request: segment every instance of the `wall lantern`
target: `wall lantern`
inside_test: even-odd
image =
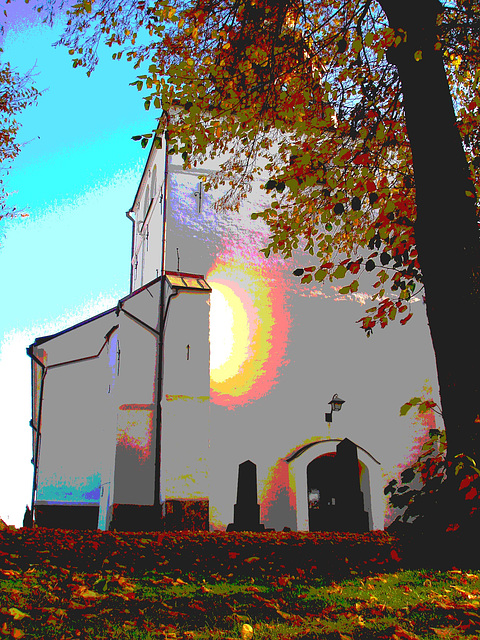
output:
[[[341,408],[345,401],[340,398],[337,394],[334,394],[334,395],[329,403],[331,406],[331,412],[325,414],[325,419],[327,423],[331,423],[332,421],[332,415],[333,411],[340,411]]]

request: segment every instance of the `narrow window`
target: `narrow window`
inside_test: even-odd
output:
[[[156,185],[157,179],[157,166],[155,165],[152,172],[151,191],[151,198],[154,199],[157,191],[157,183]]]
[[[150,191],[149,186],[148,184],[145,191],[144,208],[144,214],[143,219],[145,220],[146,218],[150,202]]]

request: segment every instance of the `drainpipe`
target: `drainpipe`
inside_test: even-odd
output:
[[[169,158],[168,151],[168,133],[169,115],[167,111],[163,111],[166,118],[165,137],[165,160],[164,177],[163,200],[163,235],[161,265],[161,280],[159,310],[159,319],[160,323],[157,347],[157,379],[156,418],[155,441],[155,466],[154,489],[154,511],[158,512],[159,526],[162,520],[160,487],[160,467],[161,445],[162,419],[162,406],[164,363],[164,344],[165,324],[166,320],[165,313],[165,276],[166,254],[166,227],[167,212],[168,162]]]
[[[135,219],[130,215],[135,212],[132,208],[126,212],[126,216],[132,223],[132,236],[131,249],[131,253],[130,284],[130,294],[133,290],[133,259],[135,243]]]
[[[33,354],[33,345],[30,345],[27,349],[27,355],[31,357],[33,361],[37,363],[42,368],[42,374],[40,387],[38,412],[36,429],[35,428],[32,421],[32,428],[36,430],[36,435],[35,449],[33,458],[34,470],[32,487],[31,510],[31,525],[33,528],[34,514],[34,506],[35,494],[37,486],[38,477],[38,464],[39,446],[41,434],[41,423],[44,389],[44,383],[47,371],[47,367]]]

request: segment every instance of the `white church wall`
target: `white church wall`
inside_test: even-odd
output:
[[[404,328],[396,324],[384,330],[378,329],[368,340],[356,322],[364,313],[368,288],[349,298],[338,296],[331,283],[303,285],[291,274],[294,268],[315,261],[302,253],[287,261],[277,256],[266,259],[258,250],[267,243],[268,231],[261,221],[252,221],[249,214],[259,207],[254,195],[238,213],[220,214],[213,207],[214,193],[203,193],[202,209],[197,208],[198,174],[181,171],[174,157],[170,166],[170,195],[167,216],[167,269],[176,269],[180,256],[180,269],[205,273],[212,288],[210,327],[211,365],[211,441],[209,457],[210,505],[212,526],[223,529],[233,519],[238,464],[250,458],[257,466],[258,492],[263,523],[278,526],[281,518],[273,506],[272,495],[286,496],[276,465],[294,449],[316,437],[329,435],[323,419],[332,395],[337,392],[346,402],[341,412],[335,414],[330,436],[350,439],[372,453],[382,464],[384,483],[410,455],[412,444],[420,436],[413,421],[399,417],[399,407],[411,397],[420,394],[427,379],[437,397],[435,363],[422,300],[413,301],[415,316]],[[375,527],[382,527],[385,508],[382,489],[377,482],[371,496]],[[292,505],[285,499],[285,526],[290,526]]]
[[[161,463],[161,497],[172,523],[187,503],[199,506],[203,519],[208,498],[211,529],[224,530],[233,519],[233,506],[236,500],[238,465],[249,459],[256,464],[261,521],[268,528],[304,529],[308,513],[306,489],[306,453],[288,464],[289,457],[301,447],[320,439],[349,438],[381,463],[377,466],[359,450],[359,459],[367,470],[371,493],[365,497],[373,528],[383,528],[385,509],[383,486],[410,456],[412,447],[427,427],[399,415],[400,406],[411,397],[421,394],[427,378],[437,399],[435,362],[422,301],[413,301],[414,318],[406,325],[376,330],[369,340],[356,323],[368,304],[367,286],[360,282],[360,292],[348,297],[338,296],[332,283],[302,285],[291,271],[316,261],[301,252],[289,261],[273,254],[268,260],[258,250],[268,243],[268,230],[260,220],[252,221],[249,214],[261,206],[260,193],[253,193],[240,212],[220,213],[212,206],[219,193],[205,193],[200,184],[200,171],[182,171],[179,158],[170,158],[167,206],[166,270],[203,274],[212,288],[211,295],[183,292],[171,300],[166,327],[163,375]],[[38,498],[100,505],[99,526],[108,528],[115,505],[152,505],[154,485],[154,434],[156,421],[157,345],[160,281],[125,299],[116,310],[41,344],[47,355],[47,363],[69,360],[98,351],[109,329],[119,324],[101,358],[49,371],[47,375]],[[162,186],[164,150],[153,150],[134,204],[135,229],[149,210],[148,231],[135,237],[132,287],[135,291],[156,277],[162,270],[163,222]],[[334,392],[347,401],[328,428],[324,416]],[[320,455],[318,445],[308,450],[310,456]],[[362,477],[362,490],[366,490],[367,471]],[[145,210],[154,186],[154,201]]]
[[[72,361],[98,354],[105,341],[105,336],[115,324],[115,315],[110,313],[62,333],[43,343],[41,347],[46,354],[47,373],[45,377],[41,421],[41,435],[38,468],[38,484],[36,500],[37,505],[99,505],[102,462],[110,450],[110,442],[105,427],[111,420],[106,400],[111,376],[108,355],[108,344],[97,358],[76,362]]]

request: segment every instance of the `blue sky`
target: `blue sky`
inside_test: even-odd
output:
[[[36,337],[56,332],[114,305],[129,289],[131,225],[125,215],[132,203],[148,152],[130,138],[134,135],[151,131],[154,114],[145,112],[139,91],[129,85],[138,73],[125,61],[112,61],[110,49],[101,50],[99,66],[89,79],[84,70],[72,68],[71,58],[65,48],[51,46],[61,32],[61,23],[49,28],[30,7],[19,0],[7,6],[8,20],[2,43],[2,58],[22,73],[34,67],[36,87],[44,92],[37,104],[20,115],[19,141],[27,143],[11,169],[6,188],[12,193],[10,203],[27,212],[30,216],[0,223],[0,270],[2,274],[0,330],[0,519],[21,527],[25,506],[31,499],[30,361],[24,350]]]

